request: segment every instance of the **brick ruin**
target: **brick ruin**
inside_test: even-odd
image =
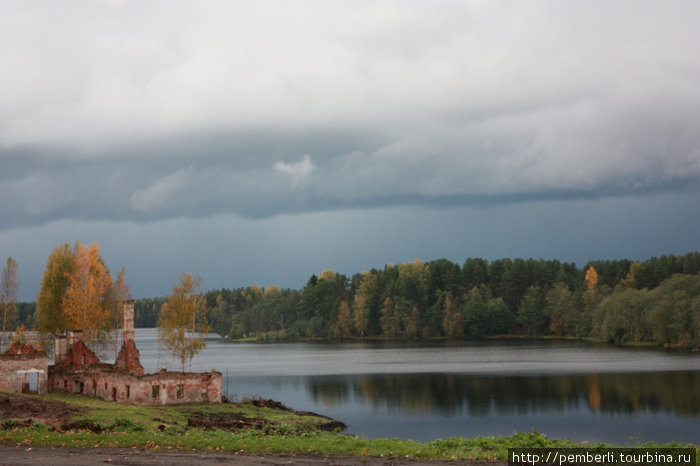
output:
[[[35,373],[37,380],[35,392],[42,393],[60,389],[73,393],[79,393],[98,397],[107,400],[119,401],[142,405],[159,405],[180,403],[221,402],[222,374],[215,371],[206,373],[162,371],[147,375],[140,361],[140,354],[134,342],[134,302],[130,300],[123,303],[124,324],[122,345],[114,364],[103,363],[83,341],[81,331],[68,332],[68,336],[56,337],[54,349],[54,365],[48,366],[48,358],[45,352],[35,350],[30,354],[0,354],[0,387],[18,392],[29,391],[28,378]]]
[[[43,394],[47,393],[48,381],[48,357],[45,352],[36,348],[32,345],[28,343],[23,344],[16,342],[10,346],[6,352],[0,355],[0,389],[4,389],[20,393],[34,393]]]

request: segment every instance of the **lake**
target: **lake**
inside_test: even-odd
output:
[[[648,440],[700,442],[700,354],[666,351],[649,348],[622,348],[576,341],[550,340],[526,340],[451,342],[251,343],[233,343],[209,334],[206,349],[194,358],[192,370],[219,370],[224,376],[224,389],[232,398],[253,397],[272,398],[294,409],[320,413],[348,424],[345,432],[369,438],[392,437],[425,441],[456,436],[509,435],[516,431],[537,431],[550,437],[632,444]],[[146,371],[153,371],[163,367],[179,371],[179,365],[157,346],[156,329],[136,329],[136,340]]]

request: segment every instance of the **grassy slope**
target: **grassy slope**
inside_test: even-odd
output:
[[[548,439],[537,433],[520,433],[512,435],[469,438],[453,438],[424,443],[394,439],[365,439],[334,432],[324,432],[318,428],[329,419],[279,409],[255,406],[251,401],[227,404],[178,405],[158,407],[146,407],[105,401],[84,396],[52,393],[47,398],[86,408],[86,412],[77,415],[68,422],[103,430],[96,433],[84,427],[65,429],[36,425],[30,427],[18,425],[6,420],[0,430],[0,442],[16,444],[85,447],[136,447],[160,450],[197,450],[236,451],[260,454],[278,453],[365,456],[389,456],[428,459],[506,459],[508,447],[574,447],[583,445],[567,440]],[[188,427],[188,419],[192,416],[218,418],[234,416],[264,423],[260,428],[233,430],[206,430]],[[585,446],[607,446],[603,444]],[[661,446],[647,444],[643,446]]]

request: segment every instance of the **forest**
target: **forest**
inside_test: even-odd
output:
[[[628,260],[591,261],[582,268],[555,260],[501,259],[490,262],[480,258],[469,258],[461,265],[442,259],[425,262],[418,260],[357,273],[350,277],[328,270],[312,276],[301,290],[281,289],[276,286],[210,290],[204,293],[206,319],[198,319],[212,331],[231,339],[282,340],[307,339],[476,339],[485,337],[512,335],[584,338],[617,344],[643,343],[686,348],[700,348],[700,251],[680,256],[668,255],[639,262]],[[137,299],[135,306],[137,327],[156,327],[162,306],[168,298]],[[30,329],[35,315],[34,303],[18,303],[18,320]]]
[[[500,335],[556,336],[593,339],[618,344],[644,342],[667,346],[696,347],[700,346],[700,253],[695,252],[680,256],[669,255],[638,262],[627,260],[592,261],[580,270],[575,264],[549,260],[501,259],[490,262],[480,258],[468,258],[462,266],[445,259],[427,262],[415,261],[362,272],[350,277],[328,270],[312,276],[301,290],[280,289],[275,286],[212,290],[206,292],[206,319],[212,331],[232,339],[251,338],[262,340],[297,339],[346,339],[369,338],[398,339],[472,339]],[[137,326],[154,327],[164,298],[138,300],[136,304]]]

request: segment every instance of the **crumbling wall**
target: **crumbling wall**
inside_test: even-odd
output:
[[[36,384],[36,392],[43,394],[47,393],[48,386],[47,382],[48,378],[48,358],[46,354],[42,352],[38,352],[31,354],[4,354],[0,355],[0,388],[14,391],[20,393],[29,391],[30,383],[33,379]]]
[[[49,366],[48,377],[48,390],[52,391],[60,389],[70,393],[80,393],[90,395],[95,395],[98,388],[93,385],[94,380],[90,376],[93,374],[98,374],[102,372],[112,372],[112,364],[98,363],[90,366],[84,370],[76,371],[69,367],[62,367],[57,365]]]
[[[85,369],[92,365],[100,364],[99,359],[93,351],[88,348],[82,340],[78,340],[70,346],[65,356],[56,366],[67,367],[74,371],[80,371]]]
[[[163,371],[155,374],[150,374],[140,377],[133,401],[127,400],[138,404],[154,405],[165,404],[207,402],[221,403],[222,378],[220,372],[198,373],[180,373]]]
[[[126,371],[134,375],[143,375],[145,371],[144,368],[140,362],[140,355],[139,351],[136,347],[133,339],[129,340],[125,339],[116,358],[114,366],[117,369]]]
[[[80,393],[98,397],[103,399],[143,405],[158,405],[184,403],[211,402],[221,402],[222,379],[220,372],[198,373],[181,373],[164,371],[159,373],[139,376],[115,370],[109,365],[103,365],[81,372],[73,372],[56,368],[52,372],[50,376],[50,389],[62,389],[72,393]]]

